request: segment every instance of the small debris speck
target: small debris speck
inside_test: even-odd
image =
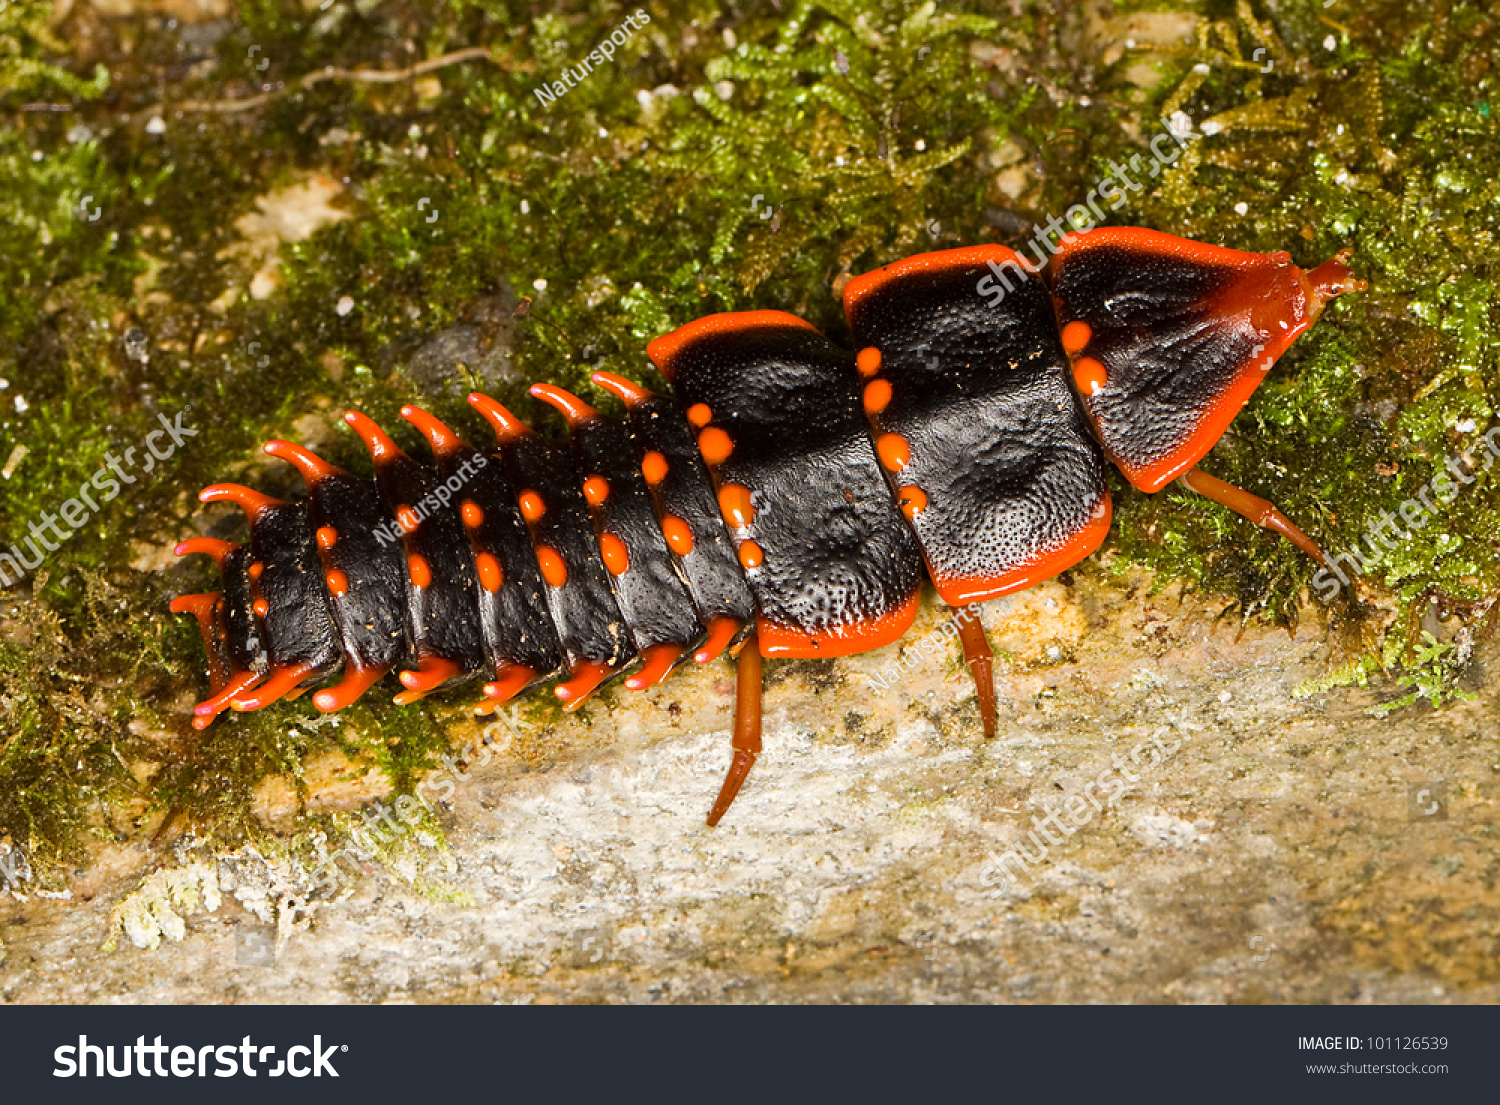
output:
[[[339,299],[336,306],[336,313],[341,317],[348,316],[353,310],[355,305],[353,298],[346,295]]]
[[[18,466],[24,459],[28,452],[28,448],[23,444],[17,444],[10,454],[3,469],[0,469],[0,475],[9,480]]]

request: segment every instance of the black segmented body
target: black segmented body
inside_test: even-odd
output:
[[[653,647],[697,641],[707,630],[695,607],[683,575],[665,540],[648,484],[641,471],[646,452],[625,423],[613,418],[593,417],[580,422],[571,433],[577,471],[598,477],[609,492],[593,510],[596,536],[603,548],[612,537],[625,549],[626,570],[613,577],[615,601],[626,624],[631,627],[636,649],[643,652]]]
[[[286,441],[265,448],[301,469],[310,490],[306,502],[280,503],[236,485],[215,485],[201,498],[239,502],[251,520],[248,547],[197,538],[178,549],[215,555],[225,580],[222,592],[176,599],[172,609],[199,616],[215,694],[195,709],[200,727],[226,708],[255,709],[344,669],[341,681],[313,697],[320,710],[339,709],[396,668],[408,702],[447,682],[485,676],[487,695],[502,701],[543,680],[564,677],[556,692],[571,709],[609,678],[639,664],[629,686],[658,682],[696,646],[705,661],[753,631],[764,656],[835,656],[876,647],[902,636],[914,617],[924,567],[946,602],[963,605],[1030,585],[1071,565],[1098,545],[1110,525],[1105,456],[1148,491],[1197,462],[1272,362],[1334,296],[1357,287],[1340,257],[1305,275],[1283,255],[1244,254],[1139,230],[1113,229],[1067,237],[1046,280],[998,245],[920,255],[857,279],[843,293],[857,354],[837,348],[802,319],[770,310],[707,317],[654,341],[647,351],[675,389],[671,399],[604,372],[593,380],[625,401],[627,420],[613,419],[549,384],[531,390],[568,417],[569,445],[537,436],[491,398],[469,397],[497,433],[498,449],[481,453],[416,407],[401,412],[429,441],[435,462],[412,459],[362,414],[345,415],[375,460],[375,480],[351,476]],[[737,764],[760,747],[736,728]],[[1248,515],[1234,489],[1214,494]]]
[[[481,586],[474,589],[479,606],[479,622],[491,671],[510,666],[526,668],[543,677],[565,670],[565,656],[547,601],[546,590],[533,551],[531,536],[517,506],[519,493],[504,463],[466,447],[438,454],[438,474],[447,483],[462,479],[462,496],[478,506],[481,516],[478,525],[465,526],[470,553],[476,564],[480,556],[489,555],[506,568],[500,585],[493,590]]]
[[[374,526],[387,513],[380,491],[373,481],[342,473],[311,482],[309,489],[310,522],[315,531],[330,526],[341,538],[321,555],[331,571],[341,571],[362,600],[357,604],[347,600],[345,595],[329,595],[337,631],[352,664],[370,668],[391,668],[409,658],[407,610],[404,600],[404,568],[399,544],[383,539]]]
[[[682,519],[696,537],[693,547],[678,558],[693,601],[706,625],[722,618],[748,624],[756,614],[753,599],[742,575],[729,534],[719,522],[720,514],[709,475],[699,454],[691,428],[676,402],[669,398],[652,395],[629,404],[629,425],[642,451],[660,453],[667,463],[664,477],[650,489],[658,517],[670,516]]]

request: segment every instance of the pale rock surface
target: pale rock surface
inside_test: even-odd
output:
[[[1473,702],[1374,719],[1364,711],[1394,688],[1293,698],[1292,690],[1346,660],[1313,608],[1296,634],[1219,617],[1223,603],[1119,584],[1093,572],[986,605],[984,616],[1001,663],[999,737],[981,739],[971,689],[951,647],[882,692],[868,680],[897,662],[897,648],[842,661],[768,664],[766,751],[723,825],[711,831],[702,822],[728,759],[729,668],[693,669],[648,694],[617,693],[551,732],[522,731],[456,786],[442,818],[451,856],[424,830],[309,902],[305,871],[254,848],[216,858],[218,875],[191,846],[114,845],[70,884],[71,900],[0,898],[0,998],[9,1002],[551,1002],[558,1001],[1161,1002],[1494,1002],[1500,999],[1500,892],[1496,888],[1497,695],[1483,678],[1496,648],[1480,647]],[[1006,887],[992,866],[1015,839],[1137,746],[1163,748],[1118,803],[1088,814],[1026,876]],[[394,797],[381,777],[322,762],[314,775],[337,784],[327,808]],[[267,786],[258,809],[272,827],[295,821],[294,791]],[[1411,786],[1441,779],[1442,817],[1413,810]],[[926,606],[906,649],[941,627],[945,613]],[[477,725],[457,723],[456,740],[474,739]]]

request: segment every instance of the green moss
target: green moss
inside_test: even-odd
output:
[[[49,22],[53,6],[45,0],[10,0],[0,11],[0,97],[15,104],[24,95],[54,94],[81,99],[98,98],[109,85],[108,69],[101,65],[95,65],[92,79],[85,79],[47,60],[51,56],[65,54],[67,47],[52,31]]]
[[[652,19],[607,63],[550,106],[531,91],[583,57],[634,9],[596,1],[545,11],[517,3],[360,3],[319,12],[271,0],[238,5],[235,24],[183,29],[152,17],[47,27],[45,4],[31,0],[0,13],[0,345],[2,465],[18,443],[28,450],[0,486],[0,531],[8,545],[89,479],[109,451],[140,443],[158,416],[187,408],[202,432],[154,474],[99,510],[0,611],[0,824],[43,862],[61,856],[80,831],[115,832],[124,806],[227,841],[250,830],[248,799],[259,781],[333,747],[370,756],[405,789],[446,749],[462,696],[403,711],[373,694],[338,725],[318,725],[300,701],[191,731],[185,707],[203,689],[201,649],[192,626],[163,614],[169,596],[213,585],[203,563],[158,570],[162,549],[195,527],[192,490],[227,477],[277,489],[287,473],[260,460],[255,446],[311,413],[358,405],[417,448],[395,410],[417,399],[479,442],[488,435],[460,399],[477,382],[543,428],[558,422],[524,393],[531,381],[553,379],[610,408],[587,376],[600,368],[659,385],[642,342],[704,313],[755,306],[792,310],[846,340],[837,294],[847,276],[921,250],[992,240],[1079,202],[1115,159],[1139,152],[1175,110],[1219,127],[1112,217],[1255,251],[1286,249],[1305,267],[1350,244],[1370,292],[1339,302],[1281,363],[1204,466],[1276,502],[1333,551],[1350,545],[1488,427],[1495,405],[1495,220],[1500,211],[1493,17],[1471,2],[1445,6],[1205,3],[1059,7],[1027,0],[996,11],[887,0],[810,4],[647,3]],[[1333,612],[1385,669],[1408,667],[1429,699],[1451,692],[1458,668],[1438,614],[1472,621],[1497,595],[1495,484],[1487,476],[1369,574],[1361,597],[1394,610],[1385,636],[1351,589]],[[1117,485],[1115,557],[1235,598],[1247,616],[1291,619],[1316,567],[1280,540],[1180,490],[1146,498]],[[315,175],[338,182],[346,218],[284,249],[281,290],[252,300],[234,226],[265,194]],[[510,353],[507,367],[467,365],[444,382],[414,368],[413,342],[521,296],[521,310],[486,331]],[[1188,43],[1126,46],[1125,14],[1197,13]],[[491,51],[400,82],[302,78],[329,68],[394,70],[478,44]],[[331,459],[368,472],[360,447],[339,427]]]

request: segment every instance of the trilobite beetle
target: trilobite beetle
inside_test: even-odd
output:
[[[1028,587],[1068,568],[1097,548],[1111,524],[1107,461],[1146,493],[1177,480],[1323,559],[1317,545],[1275,507],[1196,468],[1277,359],[1335,297],[1366,286],[1350,274],[1347,250],[1305,273],[1284,253],[1250,254],[1136,228],[1102,228],[1065,237],[1044,279],[1005,247],[989,245],[917,255],[853,279],[842,295],[855,349],[840,349],[804,320],[772,309],[705,316],[651,342],[645,352],[673,387],[669,398],[610,372],[592,379],[624,402],[624,421],[551,384],[530,389],[567,419],[567,443],[540,436],[491,397],[469,396],[497,438],[490,452],[473,448],[431,414],[411,406],[400,412],[427,441],[433,460],[413,459],[364,414],[344,416],[373,458],[374,480],[348,474],[294,443],[272,440],[264,449],[301,471],[307,497],[287,503],[233,483],[206,487],[199,498],[237,503],[250,522],[247,544],[191,538],[176,551],[212,555],[224,577],[221,591],[176,598],[170,609],[197,616],[208,656],[211,695],[193,711],[200,729],[226,709],[255,710],[324,682],[312,701],[321,712],[347,707],[387,673],[398,672],[401,705],[449,684],[483,677],[487,709],[547,682],[570,711],[617,675],[633,690],[656,685],[690,657],[703,664],[729,650],[738,664],[731,765],[707,821],[718,824],[761,750],[761,657],[839,657],[897,641],[912,625],[924,576],[945,603],[960,607]],[[993,657],[978,620],[962,619],[961,640],[986,736],[994,732]]]

